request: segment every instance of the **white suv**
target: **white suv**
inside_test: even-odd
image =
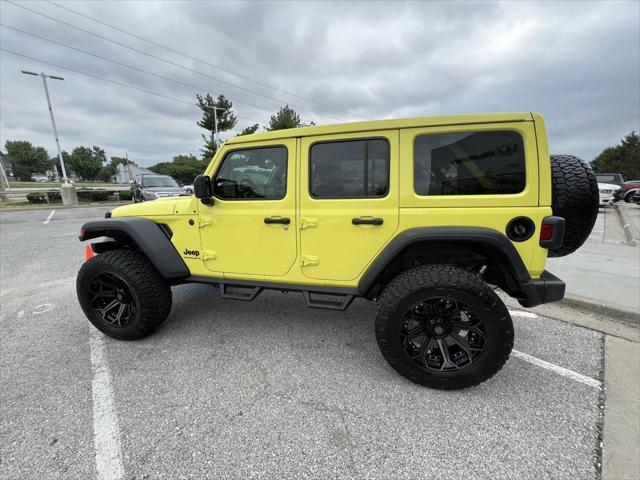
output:
[[[614,194],[620,187],[614,184],[598,183],[599,193],[599,206],[608,206],[613,205],[614,201]]]

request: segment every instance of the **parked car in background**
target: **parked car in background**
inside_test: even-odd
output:
[[[192,184],[188,185],[183,185],[182,188],[185,195],[192,195],[194,192],[194,188]]]
[[[45,175],[34,175],[31,177],[31,181],[33,182],[44,183],[49,181],[49,178]]]
[[[613,202],[617,202],[623,199],[623,191],[622,187],[624,184],[624,179],[621,173],[596,173],[596,176],[598,183],[608,184],[617,186],[613,193]]]
[[[625,202],[631,202],[633,193],[639,189],[640,189],[640,180],[631,180],[633,181],[628,181],[623,184],[622,189],[622,196]]]
[[[172,177],[165,175],[159,175],[144,174],[135,176],[131,186],[132,194],[132,199],[134,203],[145,201],[154,200],[163,197],[180,196],[186,194],[183,190]]]
[[[619,187],[623,186],[625,182],[622,174],[618,173],[596,173],[596,176],[598,183],[609,184],[615,185]]]
[[[621,188],[616,185],[604,183],[598,183],[599,195],[599,206],[610,206],[615,202],[614,195]]]

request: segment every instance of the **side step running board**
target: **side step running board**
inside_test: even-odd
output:
[[[336,293],[301,290],[307,307],[343,311],[351,304],[355,297],[355,294],[343,293]],[[293,290],[283,288],[236,284],[218,283],[220,290],[221,298],[248,301],[253,301],[265,288],[276,290],[280,290],[284,293]]]
[[[308,291],[304,290],[303,293],[304,299],[307,306],[313,308],[319,308],[343,311],[350,305],[354,298],[354,295],[339,295]]]
[[[239,300],[248,301],[252,301],[262,292],[263,288],[258,286],[232,285],[220,283],[220,292],[222,298]]]

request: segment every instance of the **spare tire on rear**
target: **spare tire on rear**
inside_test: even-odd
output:
[[[553,215],[563,217],[565,221],[565,231],[563,245],[559,248],[549,250],[548,257],[562,257],[575,251],[584,243],[590,234],[597,218],[599,205],[599,193],[597,179],[594,173],[586,162],[574,156],[568,155],[551,155],[552,193],[552,207]]]

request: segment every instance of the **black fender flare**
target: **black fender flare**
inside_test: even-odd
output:
[[[142,251],[164,279],[173,280],[189,277],[190,272],[184,261],[174,246],[166,232],[160,225],[148,219],[131,217],[121,217],[123,218],[108,219],[88,222],[83,225],[79,236],[80,242],[100,237],[109,237],[117,241],[128,238],[137,247]]]
[[[504,234],[492,229],[477,227],[419,227],[406,230],[398,235],[387,245],[363,274],[358,284],[358,290],[361,295],[365,295],[374,284],[376,280],[397,254],[414,243],[434,241],[446,241],[451,242],[460,241],[478,244],[494,251],[498,251],[509,268],[516,283],[520,285],[526,284],[532,280],[518,252],[510,240]]]

